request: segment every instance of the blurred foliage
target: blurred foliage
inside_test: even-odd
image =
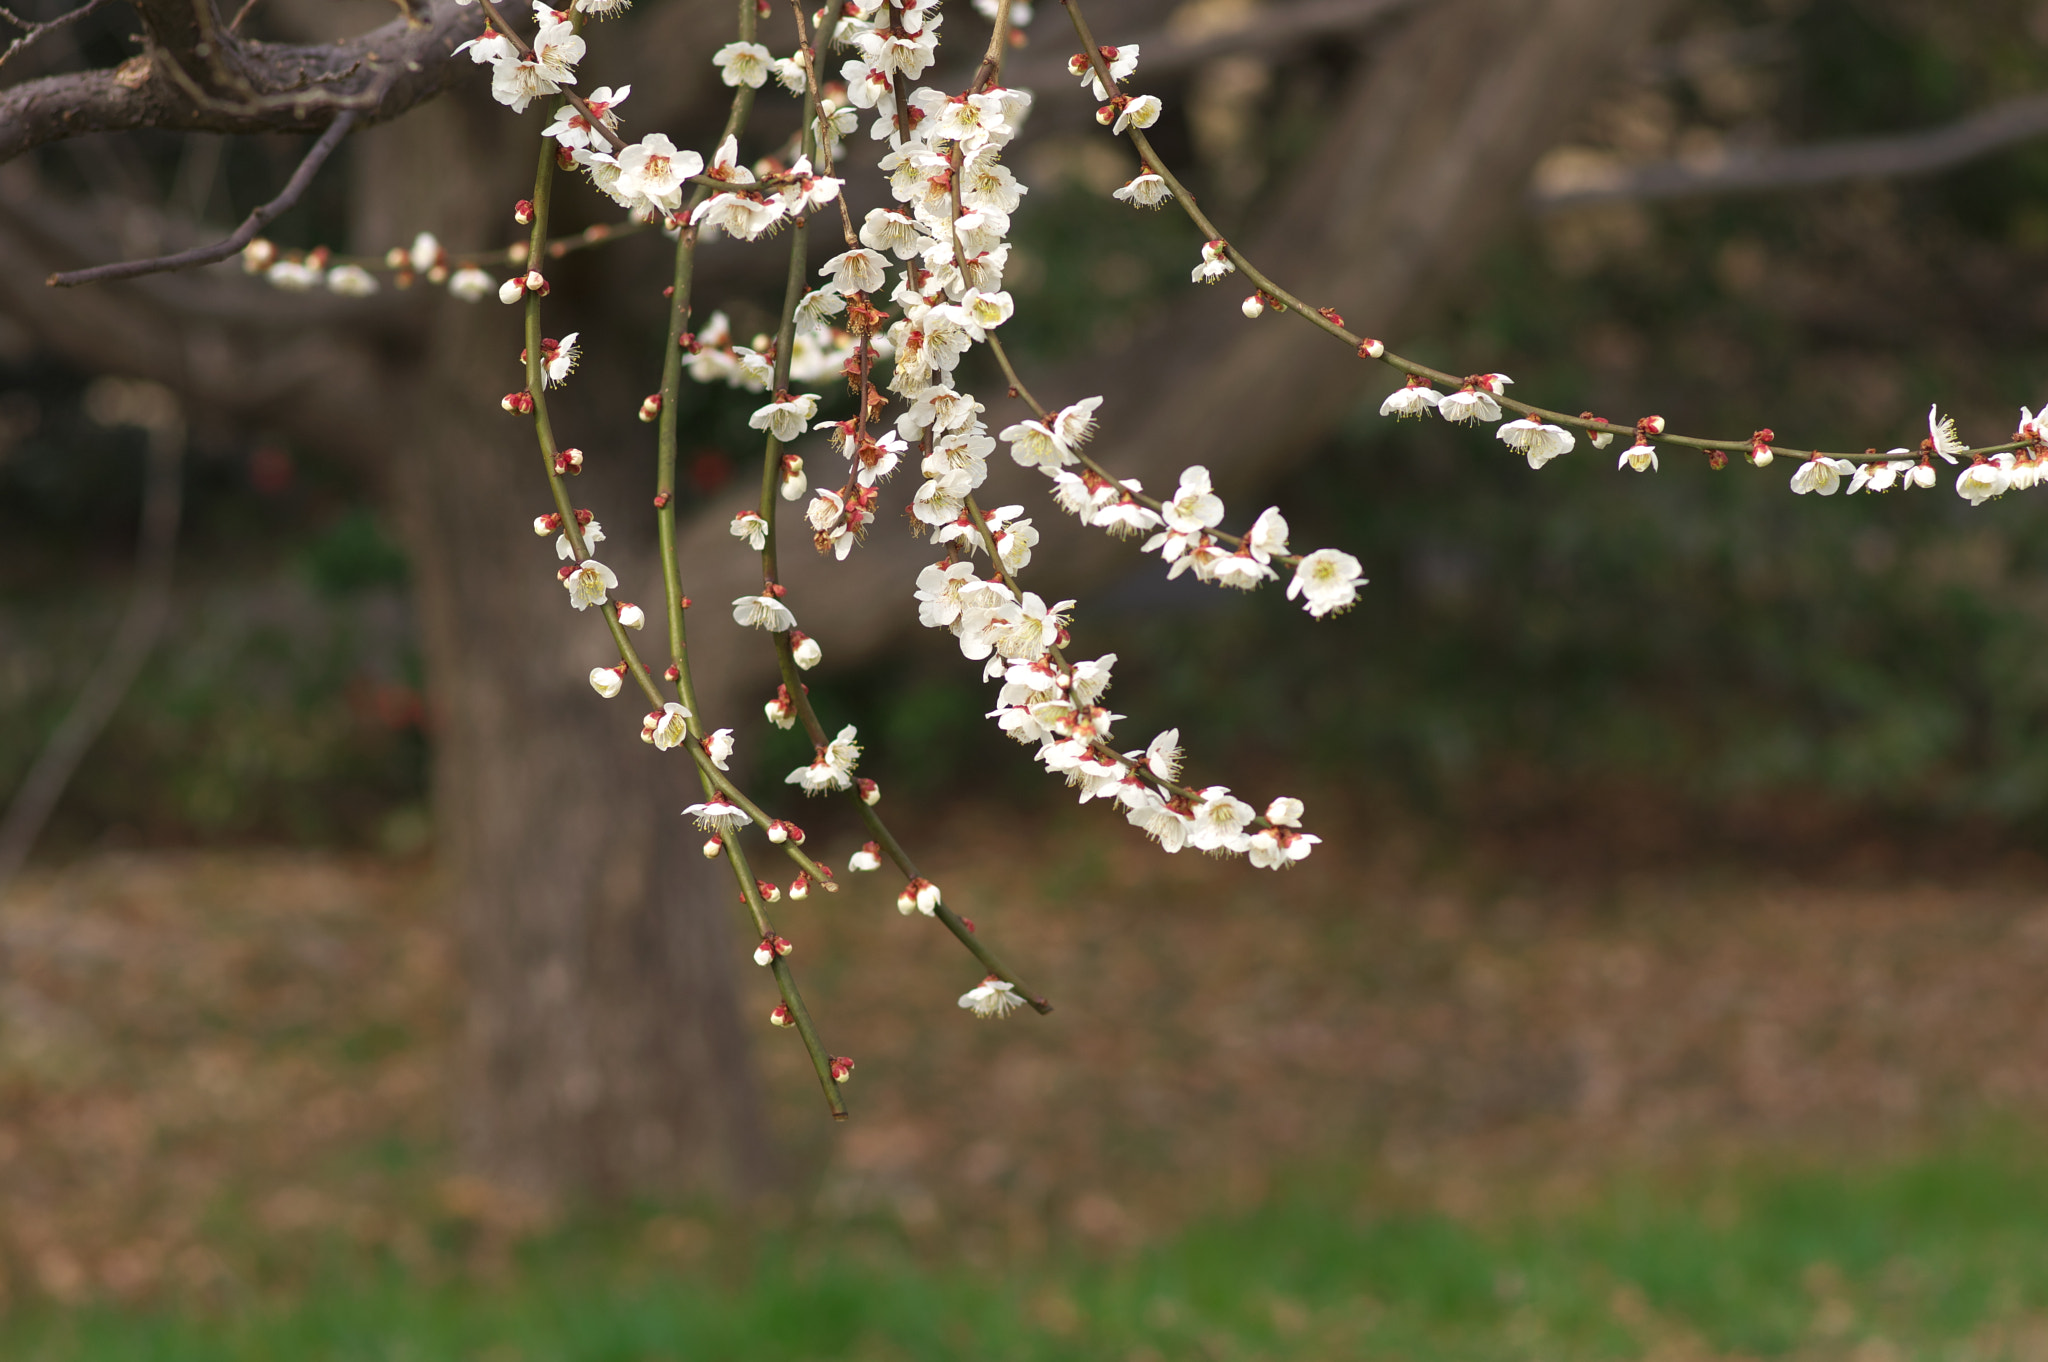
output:
[[[424,840],[425,718],[405,590],[405,557],[377,517],[366,509],[366,470],[311,459],[272,440],[232,438],[200,427],[188,450],[173,620],[138,682],[70,785],[47,837],[59,849],[91,837],[151,841],[251,839],[366,845],[411,852]],[[103,653],[131,588],[143,439],[138,431],[96,427],[81,412],[82,376],[31,363],[0,372],[0,495],[17,513],[0,600],[0,788],[12,789]]]

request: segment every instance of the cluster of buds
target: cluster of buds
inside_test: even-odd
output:
[[[753,957],[756,964],[764,967],[770,965],[776,958],[789,956],[793,951],[793,946],[786,938],[771,934],[763,937],[753,952]]]

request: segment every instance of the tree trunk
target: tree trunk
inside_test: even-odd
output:
[[[585,681],[590,667],[616,660],[594,615],[575,612],[554,579],[555,545],[532,534],[533,515],[547,507],[541,459],[528,424],[503,417],[491,399],[519,383],[520,310],[488,304],[433,308],[421,348],[392,394],[403,441],[392,484],[414,563],[434,722],[436,816],[468,989],[459,1131],[466,1161],[485,1175],[552,1197],[739,1188],[763,1171],[761,1116],[732,986],[745,949],[730,926],[734,896],[726,867],[705,862],[679,809],[693,800],[689,762],[638,742],[636,695],[600,702]],[[359,241],[401,241],[425,227],[452,241],[488,241],[505,232],[531,130],[496,107],[448,99],[364,137],[357,147]],[[573,490],[605,515],[604,558],[655,618],[656,566],[642,524],[653,481],[624,449],[601,450],[596,431],[569,423],[564,441],[591,447],[593,469]],[[727,713],[733,700],[714,683],[704,701]]]

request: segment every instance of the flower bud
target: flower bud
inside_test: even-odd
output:
[[[768,966],[775,957],[772,938],[764,938],[760,944],[756,947],[753,953],[754,962],[760,966]]]
[[[768,1017],[772,1025],[785,1028],[793,1026],[793,1019],[786,1005],[777,1003]]]
[[[619,623],[625,628],[637,630],[643,628],[645,621],[644,613],[641,608],[631,602],[617,602],[616,610]]]
[[[808,486],[801,457],[792,453],[785,453],[782,458],[780,496],[786,501],[794,502],[804,495]]]
[[[822,650],[817,641],[799,630],[792,629],[790,633],[790,641],[792,645],[793,659],[800,669],[809,670],[819,664],[822,659]]]
[[[1709,453],[1709,467],[1717,472],[1725,468],[1728,463],[1728,457],[1725,451],[1716,449]]]
[[[878,843],[869,840],[849,860],[849,870],[853,872],[877,871],[880,866],[880,849]]]
[[[1753,433],[1749,458],[1753,465],[1760,468],[1768,466],[1774,458],[1770,443],[1775,437],[1775,432],[1767,427]]]
[[[551,513],[538,517],[534,520],[533,525],[536,536],[544,538],[558,531],[562,523],[559,514]]]
[[[703,844],[702,852],[706,859],[715,859],[723,852],[723,842],[721,837],[714,835]]]
[[[876,805],[881,797],[877,782],[869,778],[862,777],[857,779],[856,783],[861,801],[868,806]]]
[[[546,297],[549,290],[548,282],[538,270],[529,270],[524,277],[524,285],[526,290],[530,292],[537,292]]]
[[[781,936],[777,936],[772,939],[775,952],[778,956],[787,956],[793,953],[793,944]]]
[[[790,885],[789,896],[792,900],[799,901],[806,899],[810,891],[810,879],[806,873],[800,873]]]
[[[928,916],[934,915],[936,909],[941,903],[940,889],[930,881],[921,878],[912,882],[912,887],[915,891],[915,904],[920,912]]]
[[[757,893],[764,903],[774,903],[779,902],[782,896],[779,886],[771,882],[757,879],[756,884]]]
[[[515,204],[514,217],[516,223],[523,226],[531,224],[533,216],[533,206],[530,200],[522,199]]]
[[[243,265],[246,272],[252,274],[261,274],[276,262],[278,255],[277,246],[266,238],[256,237],[249,242],[242,252]]]
[[[1639,424],[1640,429],[1651,435],[1662,435],[1666,428],[1666,422],[1661,416],[1653,415],[1643,419]]]
[[[498,296],[501,302],[508,305],[519,302],[525,291],[524,281],[517,277],[506,279],[499,287]]]
[[[662,408],[662,394],[654,393],[644,399],[639,409],[639,419],[643,422],[652,422],[656,420]]]
[[[1379,359],[1385,354],[1385,348],[1382,342],[1376,339],[1368,338],[1362,341],[1358,349],[1359,356],[1364,358]]]
[[[511,414],[531,415],[535,407],[534,401],[529,391],[523,390],[507,394],[501,401],[501,409]]]
[[[908,916],[918,912],[918,903],[916,891],[913,885],[908,885],[898,894],[897,905],[900,914]]]
[[[622,663],[619,668],[603,667],[593,668],[589,674],[589,681],[593,689],[602,697],[608,699],[616,697],[622,689],[622,672],[624,668]]]
[[[1100,125],[1108,126],[1114,121],[1116,110],[1114,104],[1106,104],[1099,107],[1095,114],[1095,119]]]
[[[789,825],[781,819],[775,819],[770,822],[766,830],[767,839],[774,844],[781,845],[789,840]]]
[[[562,451],[557,455],[554,465],[554,471],[559,476],[572,476],[580,473],[584,462],[584,456],[580,449],[571,448]]]
[[[830,1072],[833,1082],[843,1084],[848,1081],[855,1067],[855,1063],[850,1057],[840,1056],[833,1059],[830,1066]]]
[[[1247,319],[1255,319],[1261,316],[1266,308],[1259,294],[1255,292],[1244,299],[1241,305],[1241,312]]]

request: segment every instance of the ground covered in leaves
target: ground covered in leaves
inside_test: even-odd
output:
[[[892,888],[869,878],[783,911],[803,947],[807,991],[834,1047],[858,1057],[851,1124],[828,1127],[794,1041],[763,1025],[755,1042],[793,1190],[775,1219],[807,1262],[806,1233],[970,1272],[1080,1256],[1143,1275],[1213,1242],[1300,1244],[1323,1198],[1340,1237],[1354,1212],[1407,1218],[1406,1238],[1331,1245],[1364,1261],[1489,1227],[1506,1235],[1452,1273],[1488,1275],[1487,1309],[1515,1313],[1513,1279],[1563,1272],[1616,1334],[1593,1353],[1699,1338],[1628,1278],[1598,1286],[1512,1248],[1532,1215],[1599,1239],[1621,1176],[1675,1189],[1661,1236],[1731,1232],[1753,1184],[1713,1191],[1714,1168],[1892,1166],[1998,1129],[2004,1148],[2034,1145],[2048,1105],[2048,878],[2025,858],[1959,877],[1834,858],[1824,870],[1603,864],[1448,851],[1432,837],[1387,831],[1283,876],[1155,852],[1094,819],[1051,819],[1022,860],[961,817],[922,839],[950,849],[926,868],[1057,1004],[1054,1014],[977,1023],[954,1005],[977,972],[933,923],[895,913]],[[107,1304],[237,1314],[368,1263],[412,1281],[487,1282],[562,1230],[518,1199],[462,1178],[447,1160],[447,1076],[458,994],[431,875],[422,865],[241,852],[101,857],[26,882],[0,921],[0,1296],[19,1317]],[[608,1231],[604,1258],[704,1271],[718,1213],[666,1207]],[[1838,1247],[1784,1266],[1800,1325],[1752,1345],[1869,1339],[1853,1328],[1818,1334],[1810,1313],[1862,1289]],[[1069,1340],[1110,1330],[1085,1272],[985,1307]],[[1981,1355],[2034,1355],[2032,1288],[2009,1283],[1954,1335],[2003,1330]],[[1259,1287],[1257,1337],[1300,1336],[1290,1296],[1324,1289],[1289,1279]],[[1145,1296],[1109,1356],[1141,1355],[1176,1336]],[[1988,1174],[1932,1196],[2033,1205]],[[2048,1229],[2006,1249],[2048,1272]],[[670,1356],[648,1343],[540,1356]],[[1902,1272],[1891,1249],[1869,1264],[1869,1291]],[[1337,1311],[1354,1342],[1370,1334],[1364,1306]],[[788,1356],[840,1355],[813,1340]]]

